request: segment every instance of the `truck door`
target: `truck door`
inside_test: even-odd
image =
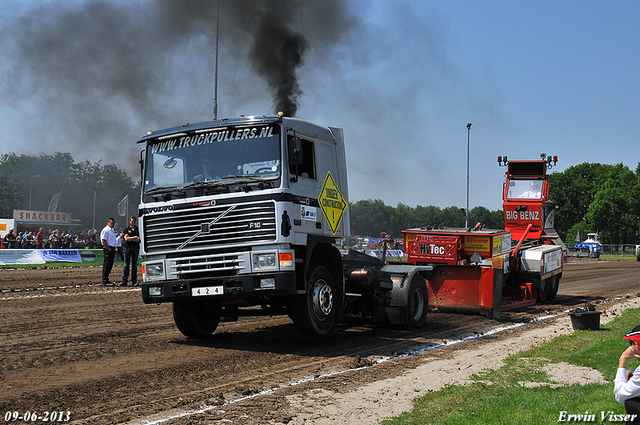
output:
[[[290,187],[294,196],[294,202],[298,204],[300,209],[300,223],[304,233],[331,236],[342,236],[340,224],[346,204],[342,199],[338,176],[335,143],[298,134],[295,137],[300,140],[294,142],[293,134],[288,135],[289,150],[294,143],[300,148],[302,157],[300,165],[289,165]]]

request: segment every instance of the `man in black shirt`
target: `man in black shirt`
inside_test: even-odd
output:
[[[131,269],[131,282],[132,286],[137,286],[137,264],[139,255],[140,241],[139,230],[136,225],[137,218],[133,215],[129,220],[129,226],[124,231],[124,240],[125,264],[123,269],[122,286],[126,286],[129,276],[129,272]]]

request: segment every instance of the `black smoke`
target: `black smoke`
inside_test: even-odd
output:
[[[283,2],[271,1],[259,22],[249,57],[254,68],[258,74],[264,77],[272,91],[276,112],[281,111],[287,116],[295,116],[298,106],[298,100],[303,93],[300,88],[296,72],[303,62],[304,53],[308,46],[308,42],[302,34],[292,31],[286,24],[291,20],[292,10],[283,6]]]
[[[135,161],[129,160],[139,148],[131,142],[150,129],[210,119],[212,115],[217,2],[212,0],[155,0],[121,1],[89,0],[83,3],[59,1],[34,7],[4,23],[0,49],[4,62],[0,67],[0,94],[5,105],[12,108],[20,121],[15,124],[29,130],[29,135],[19,147],[27,153],[66,151],[77,157],[100,158],[120,165],[132,175],[136,174]],[[303,66],[314,67],[305,61],[305,55],[314,50],[314,57],[330,62],[332,49],[340,45],[355,21],[343,0],[257,0],[251,1],[219,0],[220,39],[219,102],[222,117],[242,113],[264,113],[281,111],[290,116],[296,115],[303,93],[298,75]],[[259,111],[246,111],[244,106],[260,104],[265,98],[271,101]]]

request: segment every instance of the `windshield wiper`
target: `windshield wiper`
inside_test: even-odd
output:
[[[150,189],[146,191],[145,192],[146,195],[152,195],[161,193],[176,192],[181,192],[181,189],[174,186],[160,186],[152,189]]]
[[[269,178],[265,177],[261,177],[256,175],[238,175],[234,176],[221,177],[221,180],[233,180],[232,183],[243,183],[247,182],[252,183],[268,183],[269,187],[273,186],[272,185],[272,181],[275,180],[273,177]]]
[[[242,191],[248,192],[252,190],[250,184],[257,184],[259,189],[273,188],[273,182],[274,178],[261,177],[254,175],[237,175],[233,176],[224,177],[221,179],[228,180],[230,184],[239,184],[236,190],[237,192]]]
[[[185,189],[200,188],[205,187],[215,188],[221,186],[229,190],[227,184],[222,182],[218,179],[214,180],[208,180],[195,182],[187,185],[182,188]]]
[[[211,189],[215,189],[217,193],[220,193],[220,188],[226,189],[226,192],[231,192],[228,185],[224,183],[219,180],[203,180],[205,181],[191,183],[183,187],[183,189],[197,189],[203,187],[209,188]]]

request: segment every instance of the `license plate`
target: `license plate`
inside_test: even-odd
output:
[[[192,297],[193,296],[200,296],[217,295],[221,295],[225,292],[223,286],[209,286],[207,287],[203,287],[191,288]]]

